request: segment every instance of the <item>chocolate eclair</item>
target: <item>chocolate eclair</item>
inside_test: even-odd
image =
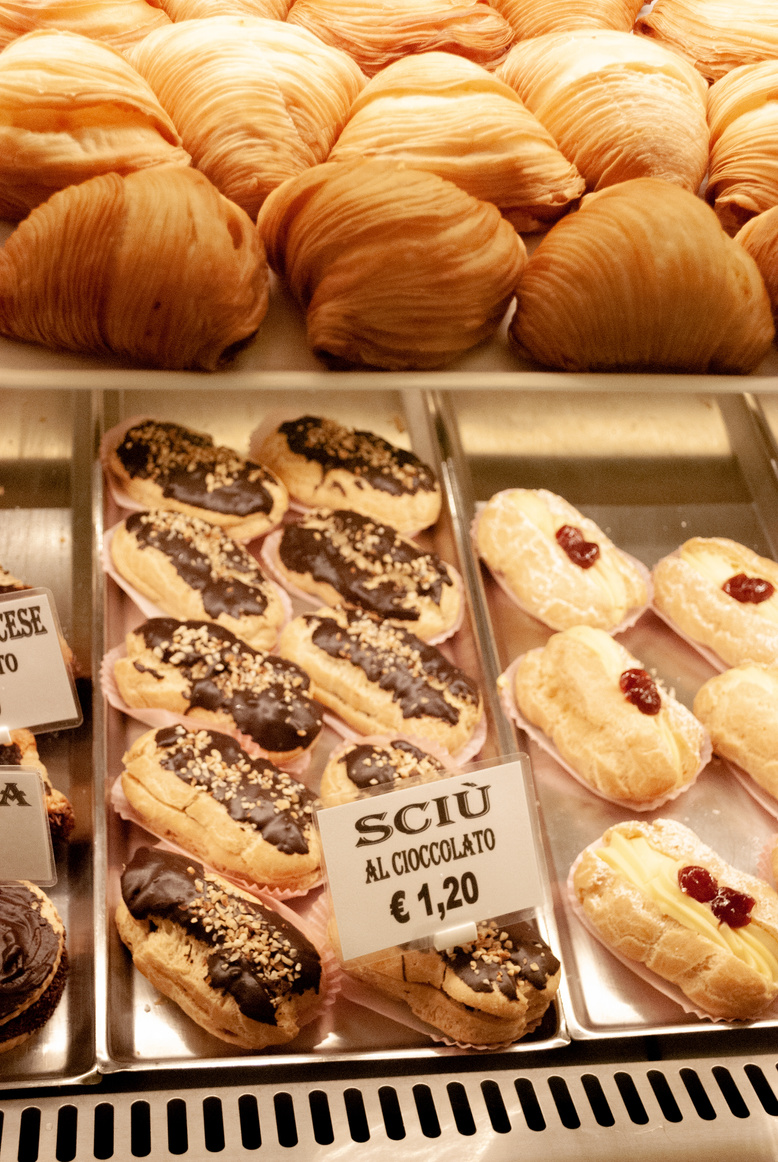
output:
[[[332,799],[344,800],[354,798],[362,791],[367,791],[374,787],[390,785],[408,778],[419,778],[426,781],[439,778],[447,773],[447,768],[441,760],[404,738],[393,738],[378,742],[350,743],[332,752],[322,773],[320,795],[323,800]]]
[[[0,884],[0,1053],[14,1049],[42,1027],[52,1015],[63,993],[68,970],[64,925],[53,903],[43,890],[28,881],[11,881]]]
[[[462,611],[461,589],[451,567],[433,553],[424,551],[387,524],[348,509],[314,511],[270,534],[263,543],[262,558],[270,573],[293,591],[300,591],[318,603],[362,609],[405,626],[425,640],[446,638],[458,625]]]
[[[209,522],[177,512],[156,509],[132,514],[115,528],[110,543],[111,558],[116,569],[123,578],[164,612],[176,617],[209,619],[228,628],[257,649],[272,649],[286,613],[279,591],[263,574],[255,558],[225,532]]]
[[[409,631],[365,613],[336,607],[298,616],[285,626],[279,642],[279,653],[302,667],[310,677],[314,696],[363,736],[397,732],[428,740],[454,755],[471,740],[483,717],[483,704],[477,684],[434,646],[424,642]]]
[[[252,441],[252,453],[281,478],[292,498],[307,506],[351,509],[387,522],[402,533],[413,533],[434,523],[440,512],[441,492],[431,468],[411,452],[397,447],[373,432],[347,428],[331,419],[306,415],[297,419],[281,423],[273,432]]]
[[[119,488],[144,508],[171,509],[218,524],[237,540],[246,541],[263,534],[279,523],[288,505],[288,495],[282,482],[265,467],[246,459],[230,448],[216,444],[210,435],[192,430],[180,424],[146,418],[132,424],[106,458],[106,467]]]
[[[254,650],[224,627],[204,621],[157,618],[148,620],[126,636],[126,656],[116,659],[114,673],[120,694],[130,708],[160,708],[190,717],[195,722],[247,738],[274,762],[286,763],[312,747],[322,727],[321,709],[309,694],[310,677],[298,666],[286,659]]]
[[[218,876],[206,873],[202,865],[184,855],[141,847],[121,875],[122,899],[116,911],[116,926],[139,971],[206,1031],[233,1045],[253,1050],[293,1040],[318,1003],[322,981],[321,958],[311,942],[296,928],[267,905]]]
[[[189,729],[178,725],[150,731],[139,737],[125,755],[121,780],[126,797],[144,825],[155,834],[170,840],[228,877],[242,877],[253,883],[285,890],[306,891],[321,880],[320,847],[312,816],[313,791],[265,759],[250,757],[233,737],[201,727]]]

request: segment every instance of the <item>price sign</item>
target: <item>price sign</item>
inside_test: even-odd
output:
[[[475,922],[539,906],[544,896],[524,784],[523,760],[518,758],[507,763],[430,782],[418,783],[350,803],[320,809],[316,812],[343,960],[351,960],[403,943],[425,940],[445,948],[447,933],[452,933],[447,946],[473,939]]]
[[[83,720],[72,679],[64,659],[60,643],[61,635],[52,594],[45,588],[34,588],[0,595],[0,724],[8,730],[27,727],[34,732],[39,732],[77,725]]]
[[[9,766],[0,766],[0,881],[26,879],[46,888],[56,883],[55,865],[45,802],[43,779],[37,770]]]

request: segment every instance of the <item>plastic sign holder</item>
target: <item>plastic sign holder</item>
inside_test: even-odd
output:
[[[526,756],[519,755],[494,762],[478,763],[435,780],[413,779],[371,789],[353,801],[315,808],[341,959],[346,962],[370,957],[399,945],[443,949],[473,942],[478,921],[495,920],[538,908],[544,901],[544,884],[536,854],[535,825],[526,794],[528,771]]]

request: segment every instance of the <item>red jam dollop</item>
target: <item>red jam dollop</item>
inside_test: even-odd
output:
[[[584,570],[592,567],[600,556],[600,550],[597,543],[586,541],[580,529],[575,526],[564,524],[555,533],[556,540],[572,562]]]
[[[700,903],[710,903],[712,913],[720,923],[726,923],[733,928],[743,927],[751,921],[751,912],[756,902],[750,895],[728,887],[720,887],[714,876],[704,867],[689,864],[678,871],[678,881],[681,891]]]
[[[723,591],[741,603],[758,604],[770,598],[774,592],[774,586],[767,580],[757,577],[750,577],[742,572],[726,580],[722,586]]]
[[[648,715],[657,715],[661,709],[661,697],[655,683],[644,669],[638,668],[633,668],[623,671],[619,679],[619,685],[627,700],[638,708],[641,713]]]

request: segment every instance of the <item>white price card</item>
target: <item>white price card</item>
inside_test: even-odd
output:
[[[0,766],[0,882],[23,879],[31,881],[43,887],[53,886],[56,882],[55,864],[45,801],[43,779],[38,771],[14,766]]]
[[[480,921],[539,906],[544,898],[526,792],[521,758],[510,762],[429,782],[422,782],[352,802],[318,809],[316,814],[343,960],[348,961],[413,941],[434,941],[446,932],[463,933]],[[467,942],[468,936],[452,936],[450,944]]]
[[[62,652],[60,629],[52,594],[45,588],[32,588],[0,595],[0,725],[8,730],[24,728],[39,732],[77,725],[83,720],[71,675]]]

